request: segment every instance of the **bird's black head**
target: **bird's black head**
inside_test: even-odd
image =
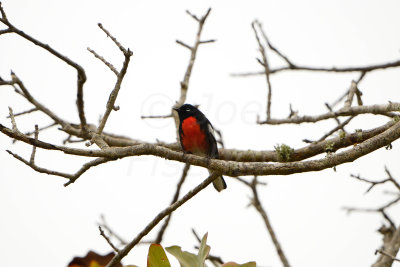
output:
[[[179,116],[180,120],[183,120],[191,116],[197,117],[200,114],[198,113],[202,114],[197,108],[192,105],[188,104],[185,104],[178,108],[174,108],[175,111],[177,111]]]

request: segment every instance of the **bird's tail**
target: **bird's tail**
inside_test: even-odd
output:
[[[225,180],[224,181],[223,176],[220,176],[214,180],[213,183],[214,188],[219,192],[220,192],[225,189],[227,188],[227,186]],[[209,172],[211,176],[211,174],[213,173]]]

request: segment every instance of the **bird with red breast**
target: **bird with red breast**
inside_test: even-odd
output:
[[[198,109],[192,105],[188,104],[184,104],[178,108],[173,108],[179,114],[179,141],[184,152],[215,159],[219,158],[217,143],[214,134],[213,126],[203,113]],[[219,192],[227,188],[227,186],[222,176],[218,176],[213,182],[214,188]],[[211,176],[212,171],[209,171]]]

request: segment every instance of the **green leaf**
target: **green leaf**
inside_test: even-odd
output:
[[[210,250],[210,246],[209,246],[206,244],[208,235],[208,233],[207,233],[203,236],[199,250],[198,256],[201,263],[203,263],[203,265],[199,265],[202,267],[204,266],[204,263],[206,259],[209,254]]]
[[[234,262],[228,262],[224,264],[220,267],[256,267],[256,262],[250,262],[243,264],[238,264]]]
[[[199,250],[198,255],[185,251],[182,251],[181,247],[177,246],[173,246],[166,248],[167,252],[168,252],[174,256],[179,262],[181,266],[182,267],[206,267],[205,261],[208,255],[211,247],[206,244],[207,240],[207,233],[203,236],[202,241]]]
[[[148,256],[147,261],[147,267],[171,267],[170,263],[162,246],[158,244],[151,244],[149,248]]]
[[[181,247],[177,246],[166,247],[167,252],[168,252],[174,256],[179,262],[181,266],[182,267],[196,267],[201,266],[198,258],[197,255],[184,251],[181,250]]]

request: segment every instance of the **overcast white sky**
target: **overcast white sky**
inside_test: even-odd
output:
[[[161,140],[171,142],[175,140],[174,124],[171,120],[143,121],[139,116],[167,114],[179,94],[179,86],[188,62],[189,52],[174,42],[177,38],[191,45],[198,25],[185,13],[186,9],[201,16],[210,6],[212,11],[204,29],[203,39],[217,39],[217,43],[201,45],[193,72],[187,102],[199,105],[214,125],[223,132],[226,148],[271,150],[276,144],[284,143],[297,148],[303,146],[302,139],[317,139],[335,125],[334,121],[293,126],[260,126],[255,124],[256,116],[265,114],[266,85],[264,77],[232,78],[231,73],[259,70],[257,48],[250,24],[256,18],[262,22],[270,40],[294,62],[312,66],[357,66],[398,60],[400,49],[400,1],[252,1],[245,4],[241,1],[97,1],[4,0],[3,5],[10,21],[25,32],[46,43],[80,64],[86,69],[88,78],[84,91],[86,112],[90,122],[96,123],[102,113],[115,80],[114,75],[85,49],[89,46],[120,68],[123,58],[119,51],[97,26],[99,21],[124,45],[134,53],[117,102],[121,110],[111,114],[105,130],[148,141]],[[75,256],[83,256],[90,249],[103,254],[111,250],[99,233],[96,224],[101,214],[105,215],[110,226],[129,241],[162,209],[170,202],[183,165],[153,157],[128,158],[92,169],[67,189],[62,178],[38,174],[6,153],[6,148],[29,158],[31,147],[21,143],[12,144],[4,135],[0,135],[0,238],[0,251],[2,267],[39,266],[45,267],[64,266]],[[384,179],[384,164],[389,168],[394,176],[400,179],[399,144],[395,141],[393,150],[381,149],[353,163],[338,166],[337,173],[330,169],[321,172],[287,176],[261,177],[269,185],[260,189],[260,196],[290,263],[297,267],[328,266],[370,266],[375,260],[374,252],[381,243],[381,237],[376,231],[384,220],[377,214],[347,214],[340,208],[344,206],[377,207],[392,199],[383,193],[386,186],[364,195],[368,186],[349,178],[350,173],[359,174],[372,179]],[[191,232],[192,227],[201,235],[207,232],[211,253],[229,261],[245,262],[255,260],[258,266],[281,266],[259,214],[252,208],[247,208],[250,192],[232,178],[226,178],[228,189],[219,195],[210,186],[175,213],[164,239],[163,246],[178,245],[189,251],[197,244]],[[75,101],[75,71],[39,48],[14,35],[2,35],[0,39],[0,76],[7,80],[11,69],[16,72],[35,97],[65,119],[78,123]],[[335,101],[359,74],[282,73],[273,77],[272,115],[279,118],[287,116],[289,103],[302,114],[316,114],[325,110],[324,103]],[[360,85],[366,104],[399,101],[400,69],[372,72]],[[60,171],[74,172],[87,160],[38,149],[36,164]],[[0,123],[10,126],[8,105],[18,112],[31,108],[27,102],[14,94],[12,88],[0,87]],[[44,127],[50,120],[38,114],[16,118],[21,131],[31,131],[36,123]],[[145,266],[148,245],[141,245],[131,251],[124,263]],[[354,121],[348,130],[373,128],[385,122],[383,118],[363,117]],[[182,191],[187,192],[207,176],[207,171],[194,166]],[[40,139],[59,143],[66,136],[54,129],[40,133]],[[390,213],[398,225],[400,208],[392,208]],[[280,66],[283,62],[270,54],[270,61],[273,66]]]

